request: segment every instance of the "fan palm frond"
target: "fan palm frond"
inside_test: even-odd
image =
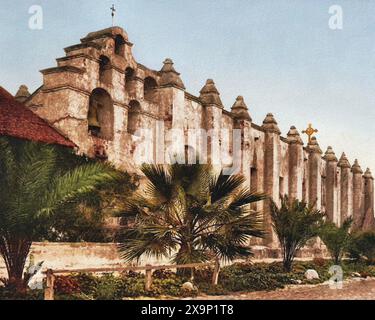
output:
[[[130,199],[127,208],[128,213],[136,218],[136,222],[124,229],[119,248],[123,258],[127,260],[138,260],[144,255],[152,255],[158,257],[170,257],[173,251],[172,261],[179,264],[208,261],[214,255],[221,258],[231,260],[238,256],[247,256],[251,254],[249,247],[249,241],[251,237],[264,237],[263,222],[259,213],[250,210],[250,205],[255,202],[265,200],[265,195],[253,193],[243,187],[244,177],[240,176],[225,176],[222,171],[218,176],[214,174],[211,167],[198,165],[180,165],[176,164],[168,167],[151,166],[143,167],[143,171],[148,179],[149,186],[145,191]]]

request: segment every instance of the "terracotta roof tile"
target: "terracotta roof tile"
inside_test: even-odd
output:
[[[72,148],[76,147],[76,145],[57,131],[44,120],[35,114],[24,105],[16,101],[10,93],[0,86],[0,136],[3,135],[33,141],[59,145]]]

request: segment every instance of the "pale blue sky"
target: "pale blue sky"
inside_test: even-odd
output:
[[[118,11],[116,24],[124,28],[135,45],[134,54],[137,60],[151,68],[160,69],[163,61],[166,57],[172,58],[189,92],[197,95],[207,78],[214,78],[226,108],[230,108],[238,95],[244,95],[254,122],[260,125],[267,112],[274,112],[284,136],[292,124],[302,131],[310,121],[319,129],[318,139],[324,152],[328,145],[332,145],[338,157],[345,150],[351,162],[358,157],[363,168],[370,166],[375,172],[375,132],[373,123],[375,119],[375,1],[365,0],[332,1],[328,0],[115,0],[106,1],[74,0],[58,1],[54,0],[0,0],[0,49],[0,84],[15,94],[19,85],[25,83],[33,91],[42,83],[38,70],[56,65],[55,59],[64,55],[63,48],[76,43],[89,32],[111,26],[110,7],[114,2]],[[41,32],[28,29],[29,7],[36,3],[44,8],[44,28]],[[329,7],[334,4],[341,5],[344,12],[344,30],[334,31],[328,27]]]

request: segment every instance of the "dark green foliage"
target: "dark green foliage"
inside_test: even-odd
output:
[[[211,167],[200,165],[175,165],[167,167],[146,165],[141,169],[149,181],[143,194],[138,194],[127,202],[128,206],[123,217],[133,218],[135,222],[124,228],[119,249],[123,258],[127,261],[138,259],[143,255],[149,255],[157,257],[168,257],[174,252],[173,262],[180,264],[205,262],[215,257],[231,260],[237,257],[250,256],[251,252],[248,243],[250,237],[263,237],[261,215],[250,210],[250,204],[265,199],[264,195],[252,193],[242,187],[244,180],[243,176],[226,176],[221,173],[217,175],[213,175]]]
[[[0,253],[5,262],[8,274],[8,285],[16,284],[16,290],[25,290],[28,279],[23,279],[23,272],[26,259],[33,241],[42,241],[48,238],[52,230],[56,232],[63,232],[64,225],[56,222],[56,213],[66,205],[80,197],[96,191],[98,186],[103,186],[114,181],[119,177],[118,172],[106,164],[89,162],[82,164],[83,158],[75,159],[71,152],[64,149],[11,138],[0,137]]]
[[[111,274],[107,274],[100,277],[96,277],[91,275],[81,274],[64,277],[64,283],[69,285],[62,286],[58,282],[55,286],[56,295],[58,300],[69,299],[70,296],[74,299],[109,300],[120,300],[124,298],[135,298],[143,296],[156,297],[163,295],[172,296],[182,296],[185,294],[181,288],[186,279],[179,277],[173,272],[163,273],[154,273],[153,279],[153,283],[151,291],[145,291],[145,275],[136,273],[124,274],[120,276],[115,276]]]
[[[283,288],[285,284],[290,283],[290,279],[285,275],[268,273],[248,272],[250,273],[245,273],[229,275],[227,276],[224,274],[223,278],[220,282],[223,287],[232,292],[245,291],[251,291],[274,290],[279,288]]]
[[[333,260],[336,265],[340,264],[342,259],[347,251],[350,245],[351,239],[350,230],[353,220],[350,218],[345,221],[341,227],[337,227],[334,223],[326,222],[323,226],[319,234],[321,238],[325,244]]]
[[[281,204],[280,209],[274,201],[271,201],[270,210],[273,228],[279,240],[281,246],[285,271],[290,272],[296,253],[306,245],[307,241],[317,236],[324,221],[324,214],[319,211],[314,209],[312,206],[298,200],[290,200],[287,196],[281,197]]]
[[[349,252],[351,257],[356,260],[363,258],[367,259],[371,263],[375,263],[375,231],[370,231],[368,232],[358,233],[354,235],[350,244]]]
[[[35,290],[31,291],[31,290],[24,292],[20,292],[11,287],[0,287],[0,301],[5,300],[44,300],[44,290]]]
[[[57,212],[55,216],[54,228],[50,230],[47,238],[49,241],[60,242],[98,242],[102,243],[107,242],[112,242],[115,238],[116,234],[115,230],[111,230],[106,227],[106,219],[114,216],[124,210],[124,204],[127,198],[134,192],[136,183],[137,177],[131,177],[126,173],[119,173],[117,178],[114,182],[98,188],[90,194],[81,196],[68,203]]]
[[[55,279],[54,287],[56,291],[62,294],[66,295],[79,294],[81,290],[79,282],[73,277],[61,276],[57,276]]]

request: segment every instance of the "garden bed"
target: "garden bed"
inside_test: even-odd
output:
[[[223,268],[220,274],[218,286],[212,286],[211,282],[213,269],[207,268],[196,270],[194,284],[197,290],[185,290],[182,285],[190,279],[188,277],[180,276],[173,272],[165,270],[155,272],[153,276],[153,283],[150,291],[145,291],[145,276],[140,273],[129,272],[119,275],[107,274],[100,276],[95,276],[91,274],[80,274],[56,277],[55,286],[55,300],[112,300],[135,299],[143,297],[153,298],[164,297],[185,298],[200,295],[208,295],[215,296],[260,291],[271,291],[293,285],[319,284],[325,282],[331,278],[329,270],[333,264],[330,260],[316,259],[312,261],[301,261],[295,262],[292,272],[285,273],[281,262],[267,263],[237,263]],[[344,261],[342,265],[345,279],[351,278],[354,274],[358,277],[375,277],[375,266],[364,262],[358,262]],[[43,290],[30,291],[24,296],[16,295],[4,288],[0,288],[0,299],[21,299],[36,300],[43,299]],[[305,279],[305,272],[310,269],[318,271],[319,279],[309,280]]]

